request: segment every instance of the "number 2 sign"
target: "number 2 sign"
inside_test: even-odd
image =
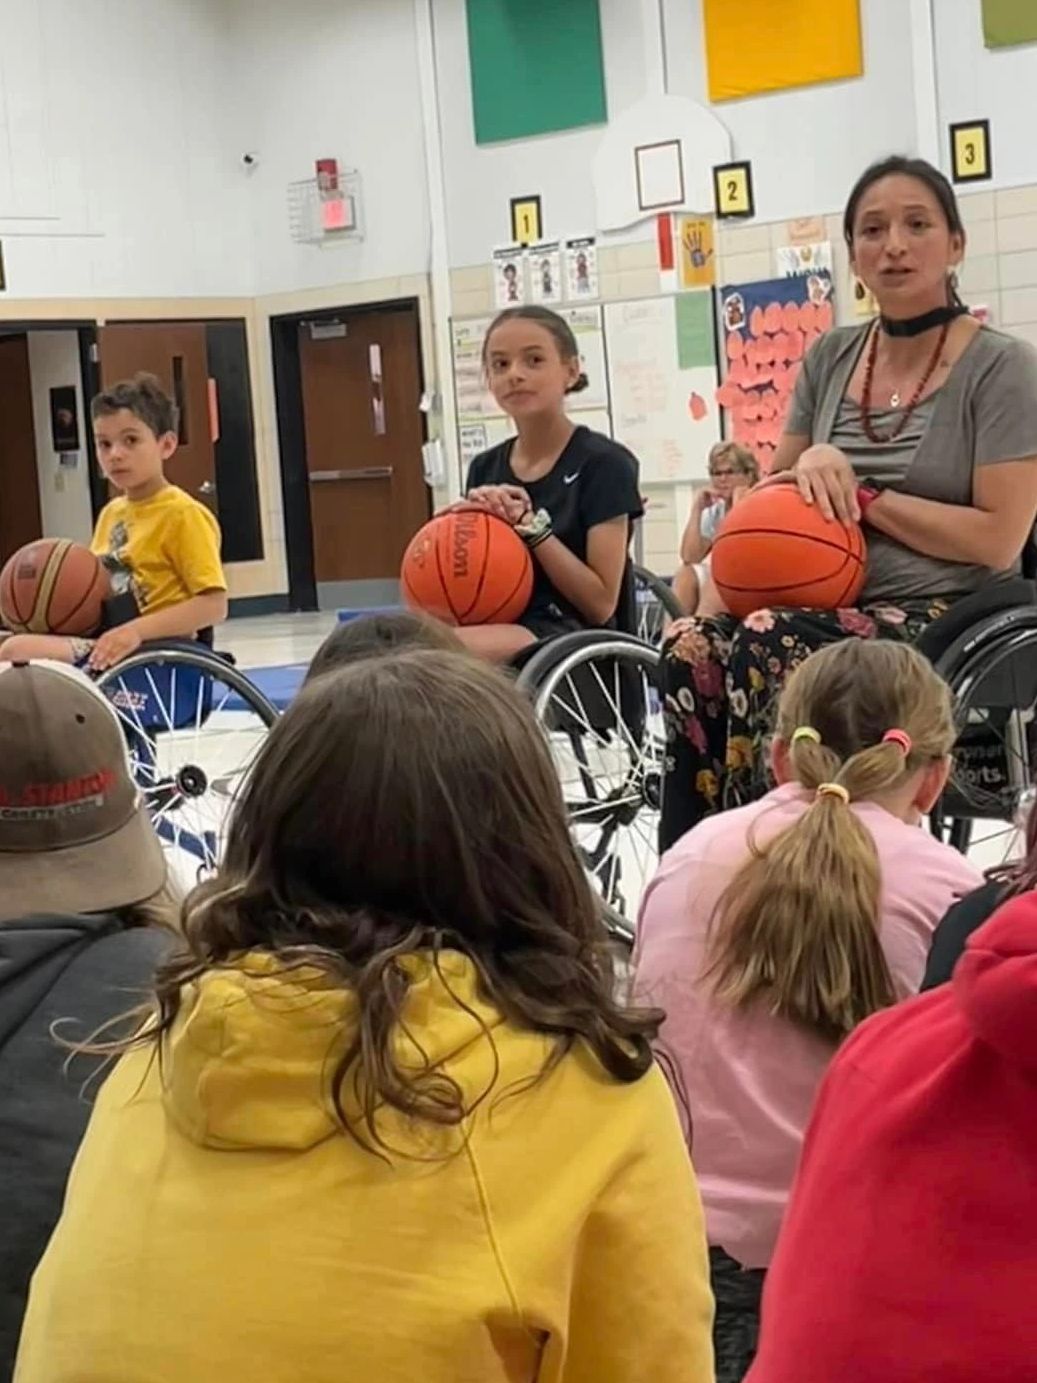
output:
[[[754,215],[754,207],[751,166],[748,160],[714,166],[713,175],[715,212],[718,219],[749,218]]]
[[[952,179],[956,183],[985,180],[992,176],[989,121],[984,119],[952,124],[950,130]]]

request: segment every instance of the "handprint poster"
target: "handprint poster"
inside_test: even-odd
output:
[[[677,218],[678,240],[679,280],[682,290],[714,286],[716,279],[714,232],[714,219],[710,216],[681,216]]]
[[[814,273],[721,288],[720,293],[726,376],[715,397],[728,414],[727,436],[752,450],[764,473],[769,470],[784,427],[784,421],[804,355],[819,335],[833,325],[832,282],[827,270]]]

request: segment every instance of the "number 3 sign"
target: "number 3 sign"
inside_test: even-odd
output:
[[[989,120],[973,120],[950,125],[950,132],[952,177],[955,183],[985,180],[992,176]]]
[[[718,219],[749,218],[754,215],[754,208],[751,167],[748,161],[713,166],[713,177],[715,212]]]

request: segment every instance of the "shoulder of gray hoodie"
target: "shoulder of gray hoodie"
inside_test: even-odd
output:
[[[92,1102],[104,1075],[98,1058],[76,1057],[67,1067],[69,1052],[53,1037],[54,1024],[65,1041],[83,1042],[107,1022],[128,1013],[148,997],[157,964],[176,946],[176,936],[159,928],[125,928],[117,917],[103,914],[66,917],[38,916],[0,924],[0,1205],[4,1206],[3,1248],[0,1252],[0,1379],[10,1376],[30,1277],[60,1214],[68,1172],[89,1119]]]

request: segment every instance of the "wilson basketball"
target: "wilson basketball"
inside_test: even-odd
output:
[[[859,525],[825,520],[815,505],[806,504],[794,483],[757,489],[735,505],[724,520],[712,548],[710,567],[713,580],[730,613],[742,618],[763,607],[800,607],[830,610],[852,606],[861,592],[865,575],[866,545]]]
[[[415,534],[404,555],[401,570],[401,587],[407,604],[455,626],[514,622],[529,604],[533,583],[533,561],[522,539],[504,521],[477,509],[462,509],[440,514]]]
[[[13,632],[46,633],[75,636],[96,634],[102,622],[103,602],[111,593],[108,576],[100,560],[86,547],[66,539],[43,539],[24,546],[9,559],[0,575],[0,623]]]

